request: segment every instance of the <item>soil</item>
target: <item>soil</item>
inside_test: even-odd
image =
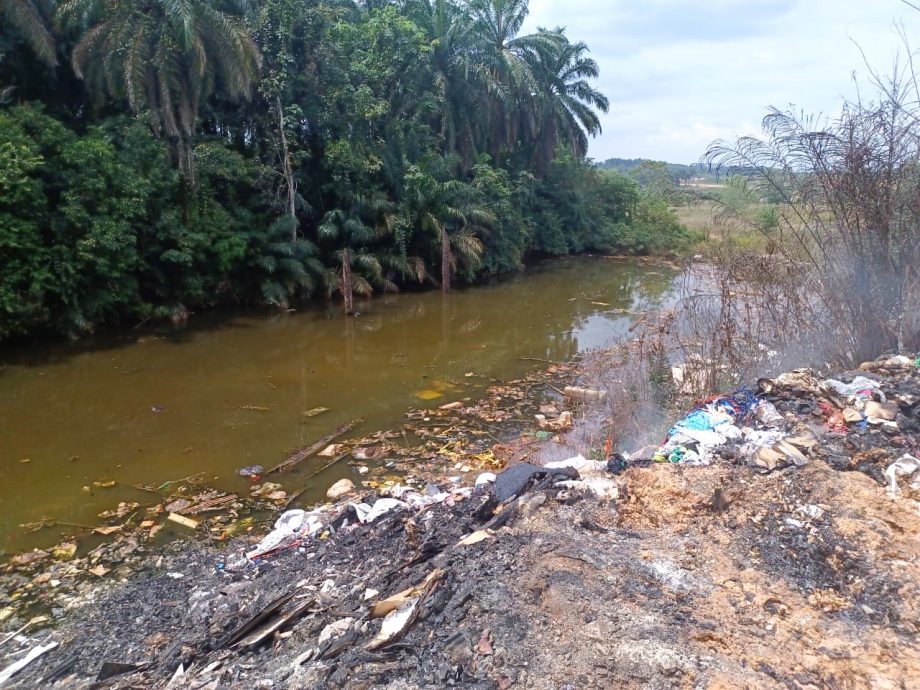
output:
[[[920,372],[913,366],[849,373],[875,377],[890,398],[899,400],[898,430],[851,426],[844,434],[828,431],[809,392],[776,391],[769,397],[791,425],[807,425],[818,433],[819,443],[804,466],[762,473],[731,456],[705,467],[635,463],[616,477],[620,497],[601,501],[588,491],[541,480],[494,514],[488,486],[421,510],[389,513],[370,525],[347,527],[252,566],[234,560],[254,539],[238,539],[220,549],[184,541],[146,559],[123,582],[106,582],[71,607],[60,626],[0,647],[0,669],[15,660],[12,647],[26,649],[49,638],[60,644],[14,677],[10,687],[331,688],[407,690],[414,688],[518,688],[584,690],[591,688],[920,688],[920,495],[902,478],[900,497],[886,494],[884,468],[918,444]],[[419,600],[401,636],[380,647],[372,643],[382,624],[370,616],[370,604],[414,587]],[[261,625],[292,615],[258,645],[237,644],[250,630],[233,634],[254,615],[288,595]],[[466,545],[457,542],[471,533],[482,539]],[[97,682],[101,670],[123,673]],[[550,440],[543,454],[559,454]]]

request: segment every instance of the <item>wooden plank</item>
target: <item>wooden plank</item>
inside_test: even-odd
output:
[[[269,636],[295,620],[302,615],[314,605],[315,599],[311,597],[297,605],[289,611],[282,614],[275,620],[264,625],[236,644],[239,647],[255,647],[261,643]]]
[[[190,529],[197,529],[199,522],[176,513],[170,513],[167,519]]]
[[[265,476],[281,471],[288,470],[324,448],[337,438],[352,430],[353,428],[363,421],[363,419],[358,419],[339,427],[332,433],[320,439],[311,445],[298,450],[291,454],[288,459],[266,472]]]

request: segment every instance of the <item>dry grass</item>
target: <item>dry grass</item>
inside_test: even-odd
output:
[[[734,142],[715,142],[706,154],[709,164],[733,174],[734,189],[747,189],[753,197],[781,199],[770,225],[761,225],[742,213],[735,213],[738,224],[748,225],[773,241],[767,248],[784,255],[789,262],[804,264],[803,277],[813,296],[813,309],[802,319],[816,332],[831,334],[837,345],[833,356],[838,363],[851,365],[887,351],[911,351],[920,347],[920,193],[920,85],[911,64],[910,70],[898,72],[889,80],[876,79],[876,100],[847,103],[838,119],[831,121],[773,109],[763,122],[764,138],[743,137]]]
[[[718,212],[717,206],[714,202],[702,200],[691,204],[672,208],[681,223],[691,231],[701,233],[708,239],[714,231],[716,227],[716,216]]]

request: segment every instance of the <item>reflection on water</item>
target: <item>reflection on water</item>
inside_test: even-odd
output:
[[[32,546],[36,536],[22,536],[18,524],[46,518],[93,525],[96,514],[122,500],[149,502],[151,497],[129,487],[134,484],[155,485],[202,471],[217,486],[244,491],[245,482],[234,474],[237,467],[253,464],[275,465],[289,449],[309,443],[357,416],[366,420],[358,432],[399,424],[408,408],[476,395],[490,378],[512,379],[536,365],[521,357],[564,360],[583,350],[601,347],[633,323],[633,314],[673,299],[673,273],[659,266],[621,260],[582,258],[550,262],[506,281],[442,296],[434,292],[388,296],[361,304],[359,318],[346,320],[332,305],[291,314],[199,318],[193,327],[177,333],[136,335],[26,353],[8,353],[0,377],[0,550]],[[315,479],[318,496],[334,477],[321,476]],[[116,488],[94,488],[93,481],[116,480]],[[330,412],[307,418],[304,411],[326,406]]]

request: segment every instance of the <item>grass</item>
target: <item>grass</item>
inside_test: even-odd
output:
[[[692,249],[694,253],[712,255],[716,250],[723,251],[728,247],[760,254],[767,253],[772,242],[767,233],[756,230],[753,226],[757,218],[762,217],[770,207],[763,203],[749,203],[736,210],[742,216],[752,222],[739,222],[731,217],[722,204],[708,199],[702,199],[691,203],[672,208],[679,220],[693,235],[699,239]]]

